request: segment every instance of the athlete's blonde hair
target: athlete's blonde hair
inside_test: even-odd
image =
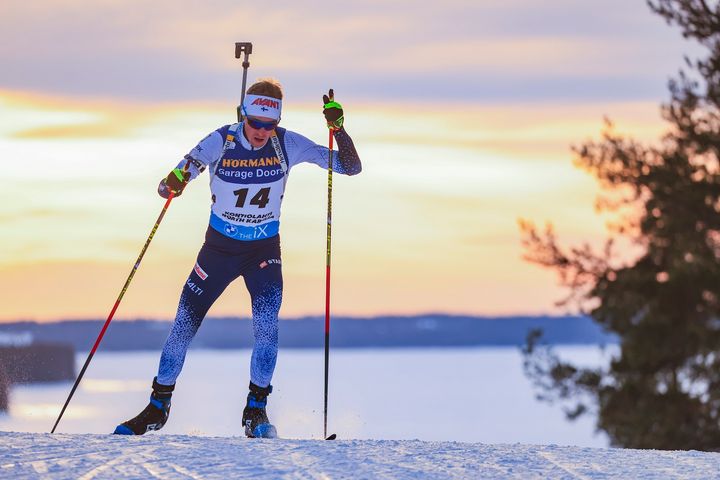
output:
[[[282,86],[277,79],[268,77],[259,79],[247,89],[247,94],[259,95],[266,96],[282,100],[283,98]]]

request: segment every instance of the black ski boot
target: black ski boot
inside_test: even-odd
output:
[[[247,404],[244,410],[242,419],[246,436],[250,438],[277,438],[277,433],[276,428],[270,424],[266,413],[267,397],[272,391],[272,385],[264,388],[256,385],[251,382],[249,385],[250,392],[247,397]]]
[[[134,418],[118,425],[113,433],[124,435],[141,435],[149,431],[161,429],[167,421],[171,405],[171,398],[175,385],[162,385],[157,382],[157,376],[153,381],[153,390],[150,397],[150,402],[142,412]]]

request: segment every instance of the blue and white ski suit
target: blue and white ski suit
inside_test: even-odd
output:
[[[276,127],[277,142],[275,147],[270,140],[261,148],[253,148],[243,134],[243,125],[223,126],[207,136],[177,165],[179,169],[189,162],[190,181],[207,168],[209,172],[212,201],[210,220],[205,241],[182,291],[175,320],[162,352],[157,379],[161,385],[174,385],[182,369],[187,350],[209,308],[231,282],[242,275],[251,297],[254,341],[250,370],[250,382],[265,388],[271,383],[278,351],[278,313],[281,305],[283,289],[279,232],[280,209],[288,176],[293,167],[301,163],[313,163],[323,168],[328,166],[329,150],[294,132]],[[351,139],[342,128],[334,134],[340,151],[333,154],[333,170],[340,174],[355,175],[361,171],[361,163]],[[228,137],[236,129],[237,133],[231,141]]]

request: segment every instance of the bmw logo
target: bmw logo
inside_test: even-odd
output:
[[[237,232],[237,228],[234,226],[230,224],[226,224],[224,228],[225,233],[230,236],[234,236]]]

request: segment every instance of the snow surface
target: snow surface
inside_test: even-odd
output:
[[[328,427],[342,438],[398,440],[453,441],[492,444],[552,444],[607,448],[609,442],[604,432],[595,434],[595,420],[591,415],[569,423],[559,407],[537,401],[531,383],[522,372],[522,357],[518,348],[376,349],[338,349],[331,351],[328,419]],[[236,436],[247,394],[251,350],[213,350],[191,349],[175,391],[171,416],[162,433],[178,435]],[[135,416],[147,405],[152,379],[157,372],[159,352],[97,352],[55,433],[104,434],[112,432],[117,424]],[[270,417],[283,438],[320,439],[323,425],[323,385],[324,355],[322,349],[281,349],[268,408]],[[0,415],[0,431],[50,433],[73,382],[59,382],[49,384],[13,385],[11,392],[10,411]],[[596,347],[559,347],[560,354],[578,364],[599,365],[602,360]],[[79,371],[88,354],[79,353],[77,359]],[[378,409],[377,392],[381,392],[382,407]]]
[[[521,445],[491,445],[475,443],[380,440],[260,440],[237,437],[210,437],[167,435],[160,432],[138,437],[125,437],[109,435],[8,433],[0,434],[0,478],[27,479],[199,479],[260,478],[319,479],[342,478],[365,479],[471,478],[506,479],[703,479],[720,478],[720,454],[692,451],[664,451]]]

